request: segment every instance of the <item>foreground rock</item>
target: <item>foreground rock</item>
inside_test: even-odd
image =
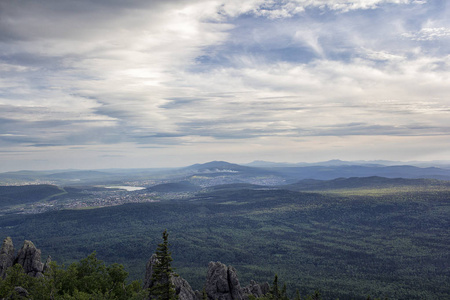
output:
[[[227,267],[227,266],[219,262],[210,262],[208,266],[207,276],[205,289],[209,299],[216,300],[243,300],[243,291],[240,285],[239,281],[237,277],[236,271],[232,266]]]
[[[3,244],[0,251],[0,278],[5,278],[7,269],[13,265],[14,261],[14,248],[13,243],[10,237],[7,237],[3,242]]]
[[[249,285],[243,288],[243,292],[246,297],[247,297],[250,295],[252,295],[256,297],[260,297],[270,292],[270,287],[268,283],[267,282],[262,285],[261,285],[256,282],[252,280]]]
[[[156,254],[153,254],[149,260],[146,265],[146,271],[143,288],[146,289],[148,289],[152,287],[153,285],[152,277],[153,271],[153,267],[156,263],[157,262],[157,258]]]
[[[12,266],[16,264],[20,264],[23,268],[25,273],[31,276],[35,277],[39,277],[43,276],[43,272],[49,269],[50,257],[47,260],[46,264],[41,263],[41,251],[35,247],[35,245],[30,241],[25,241],[22,247],[18,252],[16,256],[14,254],[14,247],[11,238],[7,237],[4,241],[0,251],[0,274],[1,278],[5,278],[7,269]]]
[[[262,286],[254,281],[244,288],[242,288],[239,282],[236,270],[232,267],[218,262],[209,262],[205,288],[208,298],[212,300],[237,300],[248,299],[251,294],[256,297],[260,297],[269,292],[267,283]]]
[[[197,296],[195,292],[193,290],[190,285],[186,280],[179,276],[175,277],[170,278],[175,286],[176,294],[178,295],[179,299],[180,300],[197,300]]]
[[[22,287],[18,286],[19,287],[15,287],[14,290],[17,295],[19,298],[20,299],[24,298],[28,298],[29,294],[27,290]],[[13,296],[9,299],[17,299],[17,298]]]
[[[26,240],[22,248],[18,252],[17,256],[13,264],[18,264],[22,265],[25,273],[31,276],[35,277],[39,277],[43,276],[44,265],[41,261],[41,251],[35,247],[35,245],[30,241]]]

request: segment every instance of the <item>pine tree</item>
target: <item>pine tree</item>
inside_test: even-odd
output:
[[[152,282],[153,280],[154,284],[150,289],[150,298],[158,300],[175,300],[179,298],[176,294],[175,287],[171,280],[171,276],[177,276],[173,271],[171,264],[172,260],[171,256],[171,252],[169,251],[168,234],[166,229],[162,235],[163,239],[162,243],[158,245],[156,252],[157,258],[156,263],[153,267]]]
[[[287,295],[287,287],[285,282],[284,284],[280,294],[280,299],[283,300],[289,300],[288,296]]]
[[[270,292],[271,295],[271,299],[275,300],[279,300],[281,298],[280,296],[281,292],[278,285],[278,276],[276,273],[274,279]]]
[[[297,288],[296,293],[296,295],[294,299],[295,300],[301,300],[301,298],[299,290]]]
[[[208,300],[208,297],[206,292],[206,288],[204,286],[202,293],[202,300]]]

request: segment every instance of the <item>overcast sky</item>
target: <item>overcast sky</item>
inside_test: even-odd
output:
[[[86,0],[1,0],[0,5],[0,171],[35,169],[139,167],[172,167],[217,160],[241,163],[257,160],[296,162],[309,162],[333,159],[354,160],[450,160],[450,1],[442,0],[171,0],[152,1]]]

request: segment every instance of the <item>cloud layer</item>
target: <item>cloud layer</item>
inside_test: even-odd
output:
[[[144,166],[167,166],[216,159],[225,159],[239,162],[256,159],[303,161],[336,158],[373,159],[447,159],[449,146],[450,42],[449,5],[444,1],[380,0],[362,1],[340,0],[333,1],[309,0],[277,1],[130,1],[125,4],[121,1],[29,1],[4,1],[0,3],[0,147],[5,170],[26,168],[142,166],[142,161],[153,156]],[[111,157],[122,157],[111,164]]]

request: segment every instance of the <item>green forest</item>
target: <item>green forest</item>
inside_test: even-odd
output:
[[[201,290],[205,280],[206,268],[209,261],[220,261],[237,269],[243,287],[252,279],[261,282],[272,282],[275,274],[287,286],[286,295],[295,299],[297,289],[302,297],[320,291],[322,299],[366,299],[368,295],[376,298],[403,299],[444,299],[450,296],[449,278],[450,244],[449,222],[450,210],[450,191],[445,189],[427,190],[389,188],[379,191],[342,190],[338,192],[305,192],[265,189],[243,189],[223,188],[182,200],[132,204],[94,209],[57,211],[33,215],[8,215],[0,218],[0,233],[2,237],[11,236],[17,246],[25,239],[32,240],[44,255],[51,255],[55,261],[69,265],[83,259],[95,250],[98,258],[108,264],[121,263],[130,275],[128,281],[132,288],[132,280],[143,280],[146,263],[160,241],[160,235],[166,228],[171,234],[173,264],[177,273],[188,281],[194,289]]]
[[[33,276],[26,274],[23,267],[18,263],[8,268],[4,276],[0,278],[0,298],[5,299],[18,299],[89,300],[145,300],[149,299],[160,300],[178,300],[179,296],[175,286],[171,280],[172,276],[178,277],[171,265],[173,261],[169,247],[168,234],[166,230],[162,234],[163,242],[159,244],[156,250],[156,261],[153,267],[151,279],[154,283],[152,287],[148,288],[142,287],[142,283],[137,280],[127,283],[128,274],[122,265],[115,263],[109,266],[97,258],[96,253],[94,252],[78,262],[73,263],[66,267],[53,262],[48,265],[40,276]],[[286,283],[281,288],[276,274],[273,283],[269,291],[262,296],[256,297],[252,295],[244,296],[251,300],[289,300]],[[312,294],[304,296],[304,300],[322,300],[319,290]],[[202,292],[198,292],[203,300],[209,299],[204,287]],[[301,293],[297,290],[294,300],[302,300]],[[370,295],[367,299],[371,300]]]

